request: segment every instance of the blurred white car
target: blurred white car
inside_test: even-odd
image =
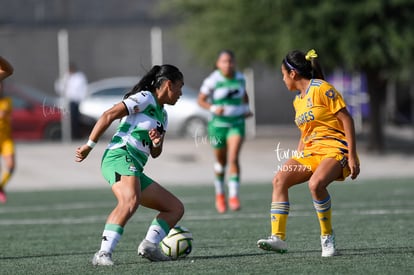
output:
[[[198,92],[188,87],[184,86],[182,90],[182,95],[178,101],[174,106],[166,105],[164,107],[168,113],[168,123],[167,134],[180,137],[197,137],[206,135],[207,131],[207,123],[210,117],[210,113],[206,110],[200,107],[197,102]],[[139,77],[113,77],[90,83],[88,87],[88,95],[81,103],[79,107],[81,114],[90,121],[95,122],[101,116],[103,112],[122,100],[125,93],[131,89],[139,80]],[[105,133],[105,137],[109,137],[114,134],[118,125],[116,120]]]

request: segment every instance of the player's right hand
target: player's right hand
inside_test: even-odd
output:
[[[79,147],[77,148],[75,156],[75,160],[76,162],[80,162],[84,160],[88,155],[92,148],[86,144]]]

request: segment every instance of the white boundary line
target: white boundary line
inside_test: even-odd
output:
[[[77,218],[64,218],[42,219],[6,219],[0,220],[0,226],[21,225],[40,225],[63,224],[81,224],[100,223],[104,223],[107,215],[97,215],[95,216],[88,216]],[[236,219],[266,219],[269,215],[262,213],[247,213],[242,215],[227,214],[221,215],[215,214],[211,215],[185,215],[183,221],[223,220]],[[333,216],[357,215],[361,216],[382,215],[414,215],[414,209],[370,209],[372,210],[350,211],[335,211]],[[292,211],[288,216],[299,217],[304,216],[306,217],[315,215],[314,211]],[[148,220],[152,218],[154,214],[143,213],[140,215],[134,216],[131,221],[137,221]]]

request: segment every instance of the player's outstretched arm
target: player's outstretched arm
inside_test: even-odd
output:
[[[80,162],[84,160],[88,155],[98,141],[102,135],[111,124],[114,120],[119,119],[129,114],[124,104],[125,103],[120,102],[109,109],[103,113],[96,123],[90,135],[87,143],[77,148],[75,158],[75,162]]]
[[[1,55],[0,57],[0,81],[1,81],[13,74],[14,70],[13,66],[4,58]]]
[[[348,157],[348,165],[350,169],[351,173],[351,179],[356,179],[360,172],[360,166],[356,150],[356,144],[355,129],[353,119],[345,107],[336,113],[336,117],[343,123],[344,130],[348,145],[349,156]]]

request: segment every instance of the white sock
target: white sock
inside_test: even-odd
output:
[[[121,235],[117,232],[109,230],[104,230],[102,235],[102,239],[100,251],[105,251],[109,253],[112,253],[115,248],[121,237]]]
[[[239,193],[239,186],[240,186],[239,182],[234,180],[230,180],[228,183],[229,192],[229,196],[230,198],[235,197],[237,197]]]
[[[223,180],[221,180],[215,179],[214,182],[215,189],[215,193],[216,195],[223,194],[224,194],[224,184]]]
[[[163,230],[161,226],[157,225],[151,225],[148,230],[146,235],[145,239],[151,242],[151,243],[159,244],[166,235],[166,232]]]

